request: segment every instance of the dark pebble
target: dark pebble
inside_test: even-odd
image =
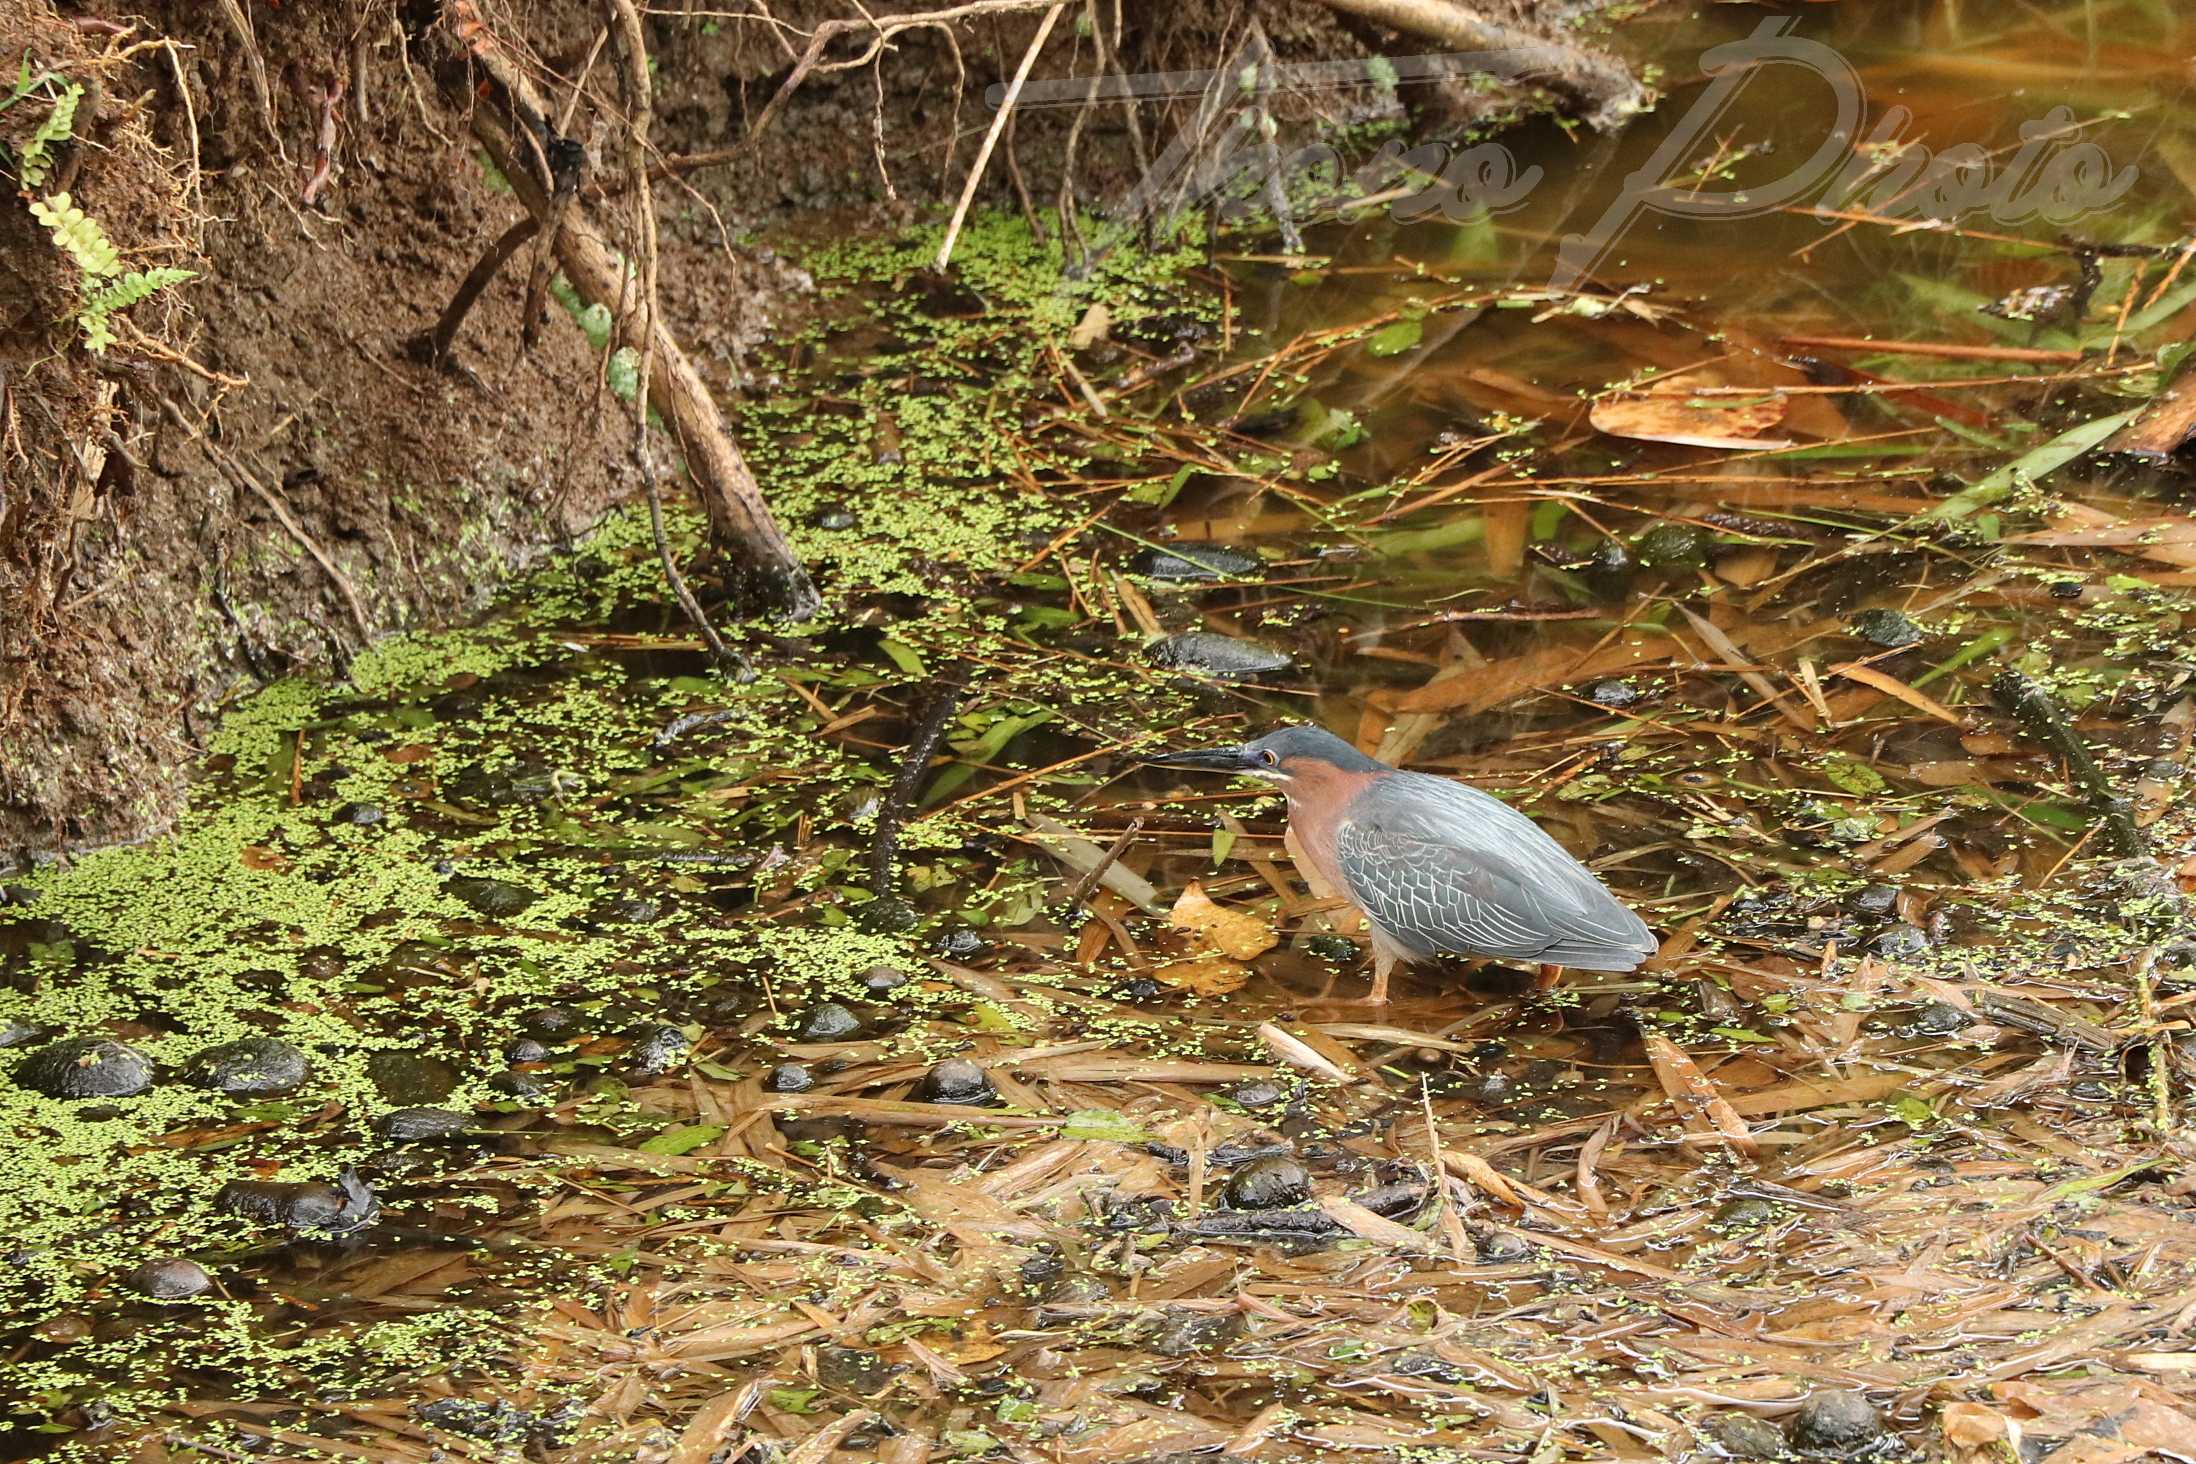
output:
[[[641,896],[627,896],[614,901],[604,910],[602,918],[611,923],[649,924],[661,918],[662,910],[660,902],[652,898]]]
[[[238,1040],[199,1052],[186,1069],[184,1077],[195,1086],[214,1089],[230,1096],[270,1096],[293,1092],[311,1078],[311,1064],[302,1050],[278,1039],[259,1037]]]
[[[550,1055],[550,1049],[534,1037],[522,1036],[512,1040],[505,1049],[505,1059],[513,1065],[541,1063],[547,1061]]]
[[[399,1145],[445,1142],[464,1136],[473,1129],[475,1121],[471,1115],[453,1110],[428,1107],[399,1108],[383,1115],[375,1124],[376,1133],[386,1142]]]
[[[647,1076],[656,1076],[670,1071],[677,1066],[692,1045],[687,1033],[677,1026],[659,1023],[645,1025],[635,1030],[632,1036],[633,1044],[628,1055],[628,1065],[633,1072]]]
[[[1530,1244],[1514,1232],[1500,1229],[1486,1230],[1475,1238],[1475,1248],[1480,1259],[1491,1264],[1504,1264],[1520,1262],[1530,1258],[1533,1252]]]
[[[1901,649],[1917,644],[1925,638],[1925,633],[1907,614],[1890,608],[1875,608],[1860,612],[1848,626],[1852,634],[1869,643],[1885,649]]]
[[[840,1003],[826,1003],[814,1009],[802,1018],[797,1028],[798,1040],[814,1043],[845,1042],[859,1036],[864,1025],[857,1015]]]
[[[26,1055],[13,1074],[17,1085],[56,1099],[122,1098],[144,1093],[153,1083],[153,1066],[149,1059],[132,1047],[106,1039],[78,1038],[55,1042]]]
[[[1639,562],[1653,568],[1698,568],[1705,565],[1709,549],[1710,537],[1696,526],[1678,523],[1663,523],[1641,536],[1632,546]]]
[[[1899,890],[1897,886],[1888,884],[1876,884],[1864,887],[1848,896],[1845,902],[1846,908],[1854,914],[1869,918],[1886,918],[1895,912]]]
[[[1879,1445],[1887,1432],[1881,1417],[1865,1395],[1856,1391],[1833,1390],[1814,1393],[1800,1407],[1789,1422],[1790,1443],[1799,1450],[1832,1457],[1851,1457]]]
[[[39,891],[28,886],[17,884],[0,884],[0,906],[13,905],[19,907],[27,907],[32,905],[39,899]]]
[[[1150,1350],[1166,1357],[1181,1358],[1217,1350],[1233,1340],[1243,1330],[1244,1318],[1240,1311],[1210,1311],[1176,1308],[1163,1312],[1152,1327],[1146,1344]]]
[[[815,1086],[815,1079],[808,1068],[798,1063],[787,1063],[776,1066],[764,1079],[763,1086],[766,1091],[785,1094],[806,1092]]]
[[[830,507],[819,511],[814,517],[813,521],[816,527],[827,530],[838,531],[854,528],[859,522],[857,516],[848,510],[840,507]]]
[[[883,996],[907,984],[909,978],[906,972],[893,967],[880,965],[867,969],[860,978],[864,988],[871,996]]]
[[[988,943],[974,930],[967,927],[955,927],[940,934],[936,943],[939,953],[951,959],[965,961],[979,958],[988,952]]]
[[[1254,1079],[1240,1084],[1227,1092],[1226,1096],[1234,1102],[1246,1108],[1266,1107],[1283,1101],[1286,1095],[1280,1086],[1268,1080]]]
[[[1355,961],[1359,955],[1359,949],[1356,943],[1343,936],[1328,934],[1318,934],[1305,938],[1304,948],[1313,955],[1332,964],[1341,965]]]
[[[875,1392],[889,1382],[898,1369],[874,1351],[834,1345],[817,1347],[815,1357],[815,1377],[825,1388],[867,1396]]]
[[[42,1037],[44,1028],[11,1020],[0,1024],[0,1050],[28,1045]]]
[[[447,886],[454,896],[481,914],[493,918],[515,917],[530,908],[540,898],[536,892],[510,882],[489,878],[464,876],[451,879]]]
[[[290,1228],[344,1235],[367,1227],[379,1216],[379,1204],[370,1188],[353,1171],[345,1170],[336,1184],[244,1181],[229,1182],[216,1196],[215,1208],[257,1223],[285,1225]]]
[[[854,922],[861,931],[874,934],[902,934],[912,930],[920,923],[920,917],[907,901],[891,896],[879,896],[860,905],[855,911]]]
[[[1722,1456],[1741,1459],[1774,1460],[1785,1454],[1784,1433],[1773,1424],[1752,1414],[1737,1412],[1724,1412],[1712,1415],[1699,1427],[1702,1435]]]
[[[1907,961],[1917,959],[1928,952],[1932,944],[1927,933],[1917,925],[1901,922],[1883,931],[1872,943],[1876,953],[1891,961]]]
[[[531,1100],[550,1096],[551,1086],[539,1072],[512,1069],[496,1074],[489,1079],[490,1090],[508,1098]]]
[[[1043,1291],[1055,1283],[1067,1270],[1065,1258],[1057,1248],[1047,1245],[1027,1255],[1018,1268],[1017,1275],[1022,1285],[1035,1291]]]
[[[1118,984],[1113,990],[1115,999],[1135,1004],[1146,1004],[1162,999],[1167,989],[1151,977],[1139,975],[1130,978]]]
[[[1974,1017],[1952,1005],[1944,1002],[1931,1002],[1921,1008],[1906,1030],[1913,1036],[1943,1036],[1958,1032],[1973,1023]]]
[[[1587,700],[1598,706],[1614,710],[1621,710],[1634,706],[1646,699],[1646,693],[1634,683],[1620,679],[1605,679],[1591,684],[1586,691]]]
[[[998,1094],[987,1073],[977,1063],[961,1058],[951,1058],[937,1063],[923,1078],[917,1088],[917,1099],[928,1103],[981,1106],[997,1102]]]
[[[584,1017],[575,1009],[567,1005],[553,1004],[528,1011],[519,1017],[517,1024],[521,1033],[539,1042],[554,1043],[566,1041],[579,1033],[584,1025]]]
[[[1275,1156],[1257,1160],[1243,1166],[1230,1176],[1224,1192],[1226,1203],[1236,1210],[1267,1210],[1288,1208],[1308,1202],[1312,1192],[1310,1175],[1303,1165],[1293,1158]]]
[[[1156,580],[1179,582],[1201,582],[1227,577],[1242,578],[1258,574],[1264,563],[1257,555],[1225,546],[1202,545],[1169,549],[1146,548],[1131,558],[1129,567],[1132,573]]]
[[[378,805],[366,802],[351,802],[343,805],[336,810],[333,816],[334,822],[361,827],[370,827],[378,825],[384,821],[385,813]]]
[[[1711,1223],[1718,1230],[1730,1232],[1759,1230],[1776,1223],[1780,1218],[1780,1212],[1772,1202],[1750,1197],[1732,1199],[1721,1204],[1714,1213]]]
[[[371,1053],[367,1060],[368,1075],[385,1101],[402,1105],[430,1104],[448,1096],[456,1087],[457,1073],[447,1062],[418,1053],[399,1050],[382,1050]]]
[[[132,1273],[131,1284],[146,1296],[162,1300],[180,1300],[199,1296],[213,1287],[213,1278],[203,1267],[187,1259],[169,1257],[147,1260]]]
[[[1219,680],[1234,680],[1283,673],[1293,668],[1294,659],[1285,652],[1253,642],[1208,631],[1191,631],[1170,636],[1148,647],[1145,654],[1155,665],[1202,674]]]
[[[1492,1105],[1505,1104],[1516,1097],[1516,1084],[1506,1073],[1495,1072],[1484,1075],[1471,1090],[1471,1096],[1481,1103]]]

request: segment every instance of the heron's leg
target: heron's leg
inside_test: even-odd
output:
[[[1382,949],[1376,941],[1374,949],[1374,975],[1372,988],[1366,1000],[1371,1006],[1384,1007],[1389,1004],[1388,987],[1396,957]]]
[[[1553,988],[1562,978],[1563,966],[1543,963],[1539,965],[1534,989],[1544,991]]]

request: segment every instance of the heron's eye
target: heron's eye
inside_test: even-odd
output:
[[[1277,767],[1279,762],[1277,754],[1270,749],[1261,751],[1259,755],[1260,760],[1266,767]]]

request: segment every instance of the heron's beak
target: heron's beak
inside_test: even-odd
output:
[[[1144,757],[1143,761],[1150,765],[1175,768],[1228,773],[1246,773],[1262,766],[1243,746],[1232,746],[1220,748],[1174,752]]]

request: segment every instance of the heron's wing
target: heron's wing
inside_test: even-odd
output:
[[[1633,970],[1657,949],[1653,937],[1639,917],[1615,899],[1598,880],[1532,821],[1495,798],[1442,779],[1406,774],[1382,779],[1352,801],[1336,836],[1337,860],[1353,900],[1399,943],[1421,954],[1458,953],[1537,961],[1592,970]]]

